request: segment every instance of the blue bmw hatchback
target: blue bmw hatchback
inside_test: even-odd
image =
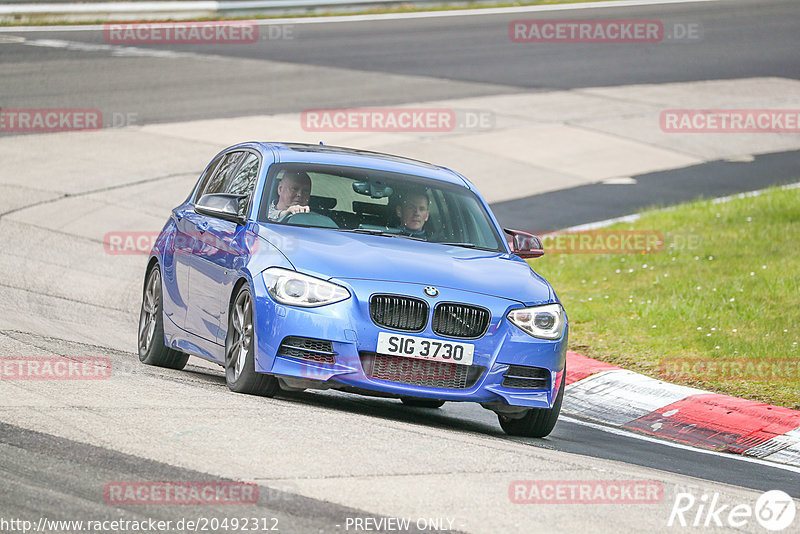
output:
[[[564,392],[568,319],[552,287],[522,259],[542,255],[541,244],[534,235],[501,228],[485,201],[467,179],[449,169],[396,156],[337,147],[283,143],[246,143],[227,148],[210,162],[186,201],[175,208],[152,249],[145,276],[138,342],[139,359],[146,364],[181,369],[192,354],[224,366],[228,387],[235,392],[271,396],[280,390],[335,389],[399,399],[411,406],[438,408],[447,401],[476,402],[498,414],[500,425],[508,434],[541,437],[550,433],[558,417]]]

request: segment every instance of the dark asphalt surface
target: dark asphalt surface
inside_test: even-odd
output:
[[[37,521],[43,517],[49,520],[88,520],[171,521],[209,519],[266,518],[270,525],[276,520],[281,532],[339,532],[348,517],[381,517],[373,514],[297,495],[265,486],[259,486],[257,503],[238,506],[222,505],[187,506],[110,504],[105,501],[104,488],[107,483],[146,481],[199,482],[212,484],[226,480],[203,473],[170,465],[168,457],[160,462],[0,423],[0,470],[4,491],[0,492],[0,517]],[[448,403],[441,409],[410,408],[395,400],[379,399],[328,391],[322,392],[280,393],[281,402],[304,404],[330,410],[357,414],[373,420],[398,421],[431,428],[481,434],[503,440],[514,440],[528,445],[628,463],[697,478],[697,485],[702,488],[702,479],[763,491],[780,489],[800,499],[800,478],[798,474],[774,467],[745,462],[733,456],[710,455],[654,441],[644,441],[634,437],[608,433],[561,419],[548,439],[509,438],[500,429],[494,414],[472,403]],[[149,367],[150,372],[164,375],[167,387],[175,381],[194,387],[227,390],[222,376],[199,369],[177,374]],[[136,354],[107,353],[115,366],[136,365]]]
[[[800,77],[800,59],[796,52],[799,43],[800,11],[796,2],[766,0],[664,5],[561,12],[543,12],[502,15],[306,26],[298,27],[295,42],[268,42],[256,47],[239,47],[221,51],[226,55],[349,68],[358,70],[440,78],[458,81],[505,85],[526,90],[569,89],[642,83],[660,83],[762,76]],[[659,19],[667,32],[677,24],[700,24],[703,39],[649,44],[528,44],[510,42],[508,35],[509,22],[520,19]]]
[[[160,531],[179,532],[194,530],[190,528],[176,528],[181,520],[194,522],[200,531],[218,532],[263,531],[327,533],[342,531],[348,517],[380,516],[262,486],[258,486],[257,503],[205,505],[129,505],[106,502],[106,484],[121,486],[128,482],[186,482],[216,488],[215,483],[231,482],[203,473],[25,429],[0,422],[0,474],[3,480],[3,490],[0,494],[0,519],[31,521],[36,526],[42,517],[49,521],[149,521],[172,521],[171,528]],[[236,522],[241,525],[241,518],[247,518],[246,528],[207,528],[214,525],[211,520]],[[46,532],[80,532],[80,530],[63,528],[49,528]],[[119,532],[139,532],[139,529],[123,528]],[[151,528],[141,528],[142,532],[156,532]],[[102,528],[102,532],[114,532],[112,528]],[[14,532],[0,527],[0,532]],[[415,527],[408,532],[419,532]]]
[[[186,58],[113,57],[108,51],[77,51],[0,43],[0,61],[5,72],[0,79],[0,107],[82,107],[137,112],[142,123],[299,111],[307,108],[382,105],[465,96],[604,86],[772,76],[800,78],[800,7],[795,0],[724,0],[716,2],[498,15],[411,19],[346,23],[292,25],[289,39],[269,39],[269,31],[262,26],[260,42],[249,44],[135,46],[253,60],[245,63]],[[668,30],[676,24],[700,24],[703,38],[698,41],[621,44],[522,44],[509,41],[508,24],[515,19],[658,18]],[[102,30],[8,33],[32,39],[58,39],[87,43],[105,44]],[[323,70],[304,71],[300,66],[316,66]]]
[[[481,433],[504,439],[522,442],[532,446],[618,461],[694,477],[763,491],[780,489],[795,497],[800,497],[800,475],[779,468],[749,463],[734,457],[724,457],[675,447],[659,442],[647,441],[627,436],[603,432],[587,426],[560,419],[553,432],[545,439],[515,438],[505,435],[500,428],[495,414],[473,403],[447,403],[440,409],[409,408],[396,401],[353,396],[333,391],[284,394],[287,399],[376,417],[409,422],[423,425]]]
[[[262,41],[250,44],[136,46],[202,55],[182,58],[118,57],[108,50],[89,51],[0,43],[0,60],[5,74],[0,77],[0,107],[71,107],[100,109],[104,114],[135,113],[137,124],[299,111],[311,108],[380,106],[427,100],[558,89],[767,76],[800,78],[800,5],[796,0],[725,1],[559,12],[321,24],[295,24],[287,31],[292,39],[270,39],[268,27],[261,27]],[[685,169],[637,176],[637,186],[596,184],[496,204],[492,207],[505,225],[537,231],[550,230],[629,214],[648,206],[722,195],[796,181],[800,159],[796,153],[761,156],[752,163],[714,162]],[[508,37],[508,22],[522,18],[550,19],[567,18],[642,18],[662,20],[667,30],[677,24],[698,24],[702,29],[702,40],[648,44],[513,44]],[[1,32],[0,35],[104,45],[103,31]]]
[[[790,151],[755,156],[752,162],[715,161],[680,169],[633,176],[637,184],[591,184],[493,204],[492,209],[504,226],[527,230],[535,233],[556,230],[636,213],[646,208],[663,207],[701,198],[713,198],[775,186],[800,182],[800,151]]]
[[[295,26],[292,40],[264,40],[248,46],[175,46],[162,48],[219,56],[224,60],[204,58],[113,57],[108,51],[79,51],[0,43],[0,107],[82,107],[137,112],[140,124],[297,111],[309,108],[384,105],[442,98],[602,86],[772,76],[800,79],[800,7],[796,0],[764,0],[689,4],[534,14],[306,25]],[[112,510],[102,501],[101,482],[126,478],[196,480],[198,473],[0,424],[0,470],[6,491],[0,492],[0,509],[16,517],[62,514],[73,519],[76,509],[94,517],[145,516],[171,518],[180,512],[160,509]],[[628,214],[647,206],[758,189],[767,185],[797,181],[798,152],[758,156],[753,163],[716,162],[681,170],[637,176],[637,185],[592,185],[494,205],[499,218],[510,225],[542,231]],[[527,440],[527,444],[611,459],[760,490],[780,489],[800,498],[800,484],[797,473],[620,436],[562,421],[547,440]],[[644,45],[530,45],[510,43],[507,23],[518,18],[568,18],[658,18],[669,24],[701,23],[703,41]],[[287,397],[287,402],[307,402],[375,417],[407,420],[420,424],[489,434],[505,440],[493,414],[477,406],[449,404],[435,413],[405,407],[393,402],[332,394],[303,393]],[[325,503],[288,496],[258,504],[259,512],[296,525],[298,531],[324,530],[351,511]],[[30,39],[57,39],[103,44],[101,31],[17,34]],[[208,387],[226,387],[210,375]]]

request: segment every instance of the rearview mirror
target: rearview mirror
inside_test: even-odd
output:
[[[362,195],[369,196],[374,199],[378,199],[388,197],[393,193],[393,189],[381,182],[372,182],[362,181],[360,182],[354,182],[352,185],[354,192]]]
[[[233,222],[239,225],[244,224],[245,218],[239,215],[239,202],[247,197],[245,195],[223,194],[207,194],[202,196],[195,206],[195,211],[201,214]]]
[[[527,232],[509,229],[504,229],[512,253],[522,258],[537,258],[543,256],[545,252],[540,238]]]

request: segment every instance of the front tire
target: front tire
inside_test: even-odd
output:
[[[190,356],[165,346],[164,341],[162,290],[160,267],[156,264],[149,272],[146,279],[143,295],[138,332],[138,352],[140,361],[145,364],[179,370],[184,368]]]
[[[230,390],[239,393],[271,397],[279,390],[278,380],[274,376],[255,372],[254,343],[253,302],[248,286],[243,285],[237,293],[229,315],[225,349],[225,359],[226,381]]]
[[[530,408],[522,418],[512,419],[504,415],[498,414],[498,419],[501,427],[508,434],[513,436],[532,437],[540,438],[545,437],[550,434],[554,427],[559,416],[564,394],[565,384],[566,368],[563,373],[561,383],[557,397],[553,407],[548,409],[542,408]]]

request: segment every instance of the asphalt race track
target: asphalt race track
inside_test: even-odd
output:
[[[607,9],[599,11],[535,13],[536,19],[583,18],[660,19],[666,25],[698,23],[703,29],[699,42],[680,41],[656,47],[634,47],[612,44],[610,48],[579,44],[545,44],[534,47],[509,42],[508,23],[535,16],[528,14],[411,19],[361,23],[292,24],[291,39],[272,38],[264,31],[260,41],[247,46],[213,45],[170,45],[168,49],[196,54],[279,63],[283,68],[266,69],[250,63],[221,63],[210,69],[200,69],[191,61],[173,62],[167,71],[159,60],[118,61],[101,51],[73,54],[53,49],[3,46],[2,58],[11,75],[28,63],[43,65],[60,58],[62,67],[28,72],[26,76],[4,76],[1,84],[4,106],[25,107],[57,93],[63,106],[139,110],[142,123],[295,111],[310,108],[385,105],[465,96],[650,83],[663,83],[770,76],[797,79],[797,8],[792,0],[770,0],[759,2],[713,2]],[[12,35],[99,44],[104,42],[102,31],[31,31]],[[167,45],[136,45],[150,49],[165,49]],[[300,69],[311,65],[320,69]]]
[[[107,118],[133,113],[135,122],[94,132],[0,134],[0,356],[99,356],[111,360],[111,378],[94,381],[0,381],[0,532],[15,532],[1,520],[171,520],[249,516],[265,519],[281,533],[394,531],[388,518],[412,518],[411,531],[447,530],[474,533],[602,532],[730,531],[730,527],[668,527],[677,493],[712,496],[729,505],[754,504],[760,493],[777,488],[800,500],[800,469],[685,447],[591,423],[566,413],[546,439],[513,439],[502,433],[494,414],[476,405],[451,403],[438,410],[405,407],[397,401],[326,392],[283,393],[271,400],[229,393],[222,370],[193,357],[183,372],[140,365],[135,350],[145,255],[113,255],[103,248],[104,235],[111,231],[157,231],[215,152],[240,135],[274,141],[311,135],[298,128],[297,115],[305,109],[411,105],[458,101],[462,107],[500,110],[515,98],[556,99],[569,116],[572,99],[605,98],[591,113],[601,121],[623,121],[635,113],[652,114],[665,107],[644,97],[668,90],[691,108],[694,88],[719,82],[721,103],[800,108],[800,5],[795,1],[720,1],[588,10],[293,24],[292,39],[263,39],[251,45],[139,45],[108,48],[101,30],[0,28],[0,108],[99,108]],[[579,171],[565,156],[541,173],[542,181],[509,181],[488,197],[502,222],[536,230],[561,228],[629,214],[645,206],[725,195],[799,181],[800,135],[786,134],[753,143],[728,138],[685,144],[653,137],[647,161],[595,176],[582,169],[604,165],[605,147],[621,140],[612,127],[598,122],[591,126],[604,142]],[[509,21],[531,18],[659,19],[668,25],[696,23],[703,28],[702,40],[653,46],[553,44],[531,47],[508,41]],[[258,485],[258,502],[240,506],[134,506],[108,502],[103,489],[118,481],[242,481]],[[664,498],[655,504],[515,504],[509,496],[510,483],[534,479],[659,481]],[[467,153],[478,144],[502,148],[494,132],[476,132],[472,139],[405,136],[401,133],[332,138],[338,142],[374,147],[439,161],[462,160],[484,193],[492,189],[492,162]],[[382,528],[357,528],[354,518],[369,518]],[[524,162],[516,160],[501,168],[524,173]],[[575,128],[568,118],[542,128]],[[754,519],[738,530],[764,532]],[[439,153],[437,140],[452,143]]]

